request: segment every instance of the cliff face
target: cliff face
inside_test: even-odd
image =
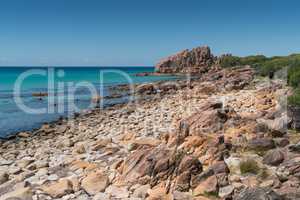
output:
[[[156,72],[161,73],[202,73],[208,71],[209,67],[215,62],[215,59],[211,52],[210,48],[206,46],[202,47],[195,48],[191,50],[185,50],[162,60],[156,65]]]

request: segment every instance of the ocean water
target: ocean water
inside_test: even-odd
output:
[[[168,76],[135,76],[138,73],[155,71],[153,67],[59,67],[55,68],[21,67],[0,67],[0,139],[21,131],[29,131],[39,127],[44,123],[56,120],[62,116],[67,116],[81,110],[90,108],[95,105],[91,104],[92,95],[87,86],[90,86],[100,93],[100,89],[103,88],[101,96],[107,96],[111,95],[108,88],[115,85],[133,83],[138,83],[153,82],[163,80],[175,79],[178,77]],[[118,98],[104,100],[104,107],[109,105],[126,101],[128,97],[122,97]],[[33,109],[43,109],[47,112],[34,113],[30,113],[24,106]],[[48,93],[47,97],[33,97],[34,93]],[[54,106],[50,112],[48,107],[52,102]],[[15,96],[19,97],[22,107],[16,100]],[[74,100],[70,98],[70,93],[74,95]]]

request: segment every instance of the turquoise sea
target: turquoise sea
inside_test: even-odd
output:
[[[21,131],[29,131],[39,127],[44,123],[56,120],[60,117],[70,115],[75,110],[69,102],[67,95],[70,88],[73,88],[74,92],[75,101],[74,105],[81,110],[91,108],[91,93],[86,87],[74,87],[84,83],[88,83],[94,87],[97,91],[104,87],[102,96],[109,96],[109,87],[115,85],[124,84],[128,84],[129,80],[135,83],[153,82],[163,80],[176,79],[176,77],[168,76],[136,76],[137,73],[148,72],[153,72],[155,67],[81,67],[57,67],[53,68],[31,67],[0,67],[0,139]],[[48,109],[49,99],[53,93],[55,105],[63,104],[63,112],[56,109],[52,112],[40,113],[29,113],[16,103],[14,96],[18,96],[23,104],[27,107],[35,109]],[[128,97],[122,97],[118,98],[104,100],[104,107],[109,105],[126,101]],[[47,93],[49,95],[41,98],[32,96],[36,93]],[[17,85],[21,89],[19,94],[15,89]],[[102,79],[99,77],[102,72]],[[58,100],[58,96],[63,100]]]

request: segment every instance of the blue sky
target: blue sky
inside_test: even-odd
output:
[[[181,0],[79,0],[0,0],[0,65],[4,66],[31,65],[56,66],[75,65],[96,65],[109,66],[124,65],[128,66],[153,65],[160,59],[183,49],[204,45],[210,45],[214,54],[231,53],[236,55],[263,54],[270,56],[275,55],[286,55],[291,53],[300,52],[300,2],[296,0],[278,1],[274,0]]]

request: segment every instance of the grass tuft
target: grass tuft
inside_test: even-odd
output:
[[[240,170],[242,174],[249,174],[247,173],[255,174],[255,175],[259,173],[260,171],[260,169],[256,161],[251,159],[247,159],[249,160],[242,161],[240,165]]]

